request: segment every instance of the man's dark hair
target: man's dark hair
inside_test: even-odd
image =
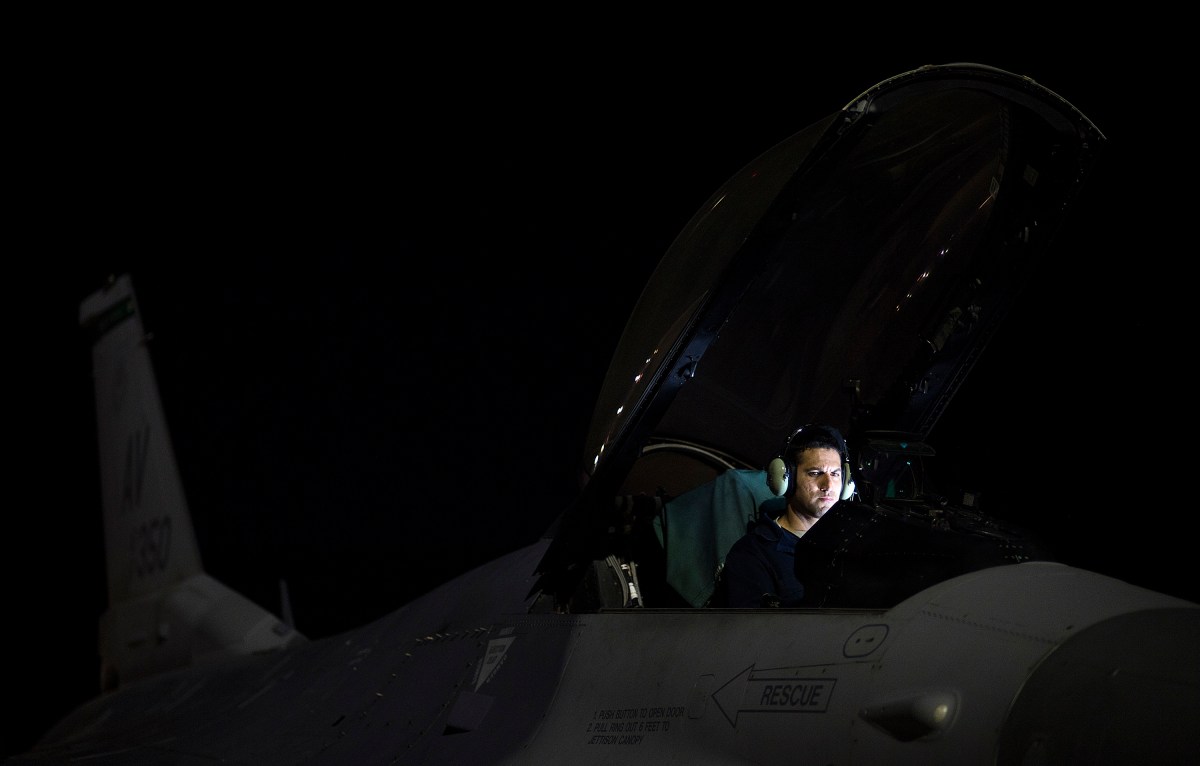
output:
[[[848,462],[848,456],[845,441],[838,430],[829,426],[815,425],[809,424],[798,430],[790,439],[784,453],[786,461],[791,465],[795,465],[800,452],[812,448],[828,448],[837,451],[843,462]]]

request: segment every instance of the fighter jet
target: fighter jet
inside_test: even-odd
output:
[[[985,512],[969,491],[947,491],[931,466],[949,447],[933,443],[936,427],[1033,273],[1043,266],[1104,152],[1106,135],[1071,103],[1029,78],[979,64],[925,66],[884,80],[754,159],[707,200],[666,252],[631,315],[596,403],[584,450],[581,491],[543,536],[356,630],[313,640],[204,573],[165,420],[132,279],[124,274],[82,301],[79,321],[92,338],[110,604],[100,627],[103,689],[10,763],[537,764],[1075,764],[1194,763],[1200,760],[1200,669],[1187,657],[1200,639],[1200,604],[1062,562],[1036,528]],[[721,597],[725,555],[759,515],[781,501],[768,470],[798,427],[829,423],[846,436],[846,493],[796,544],[797,577],[806,585],[803,606],[732,608]]]

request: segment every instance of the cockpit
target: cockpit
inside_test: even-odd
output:
[[[812,608],[887,608],[921,587],[972,568],[1046,557],[1044,547],[1020,529],[979,512],[969,490],[939,485],[931,433],[1049,247],[1105,139],[1071,104],[1026,78],[979,65],[959,64],[916,69],[883,82],[753,160],[706,202],[671,245],[643,292],[614,355],[593,415],[583,468],[589,480],[555,527],[535,588],[542,607],[568,611],[634,607],[711,608],[724,554],[771,497],[761,473],[783,439],[802,423],[830,423],[846,434],[857,491],[802,538]]]

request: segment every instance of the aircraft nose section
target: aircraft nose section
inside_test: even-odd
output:
[[[1000,738],[997,764],[1200,764],[1200,666],[1195,653],[1200,641],[1200,608],[1169,608],[1128,613],[1094,625],[1064,643],[1044,659],[1017,696]]]

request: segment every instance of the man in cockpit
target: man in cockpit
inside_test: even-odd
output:
[[[744,608],[767,606],[790,607],[800,606],[804,596],[804,584],[797,579],[795,571],[795,549],[800,537],[815,524],[837,502],[845,496],[848,463],[845,441],[835,428],[819,425],[806,425],[792,435],[781,455],[773,461],[767,472],[767,479],[774,494],[786,497],[786,507],[782,515],[776,510],[763,512],[751,530],[733,545],[726,557],[722,576],[728,606]]]

